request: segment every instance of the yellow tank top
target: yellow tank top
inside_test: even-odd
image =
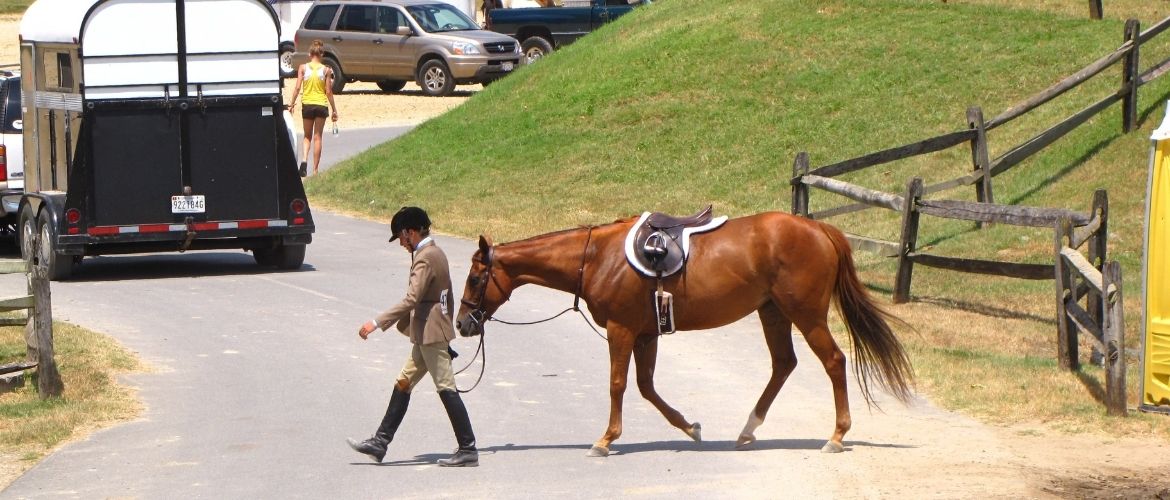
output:
[[[304,80],[302,83],[302,104],[328,106],[328,101],[325,90],[326,80],[326,66],[319,63],[310,62],[305,65]]]

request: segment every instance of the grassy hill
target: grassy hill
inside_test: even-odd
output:
[[[464,236],[488,232],[501,242],[582,224],[596,224],[648,210],[684,213],[713,202],[717,212],[734,216],[790,208],[788,180],[796,153],[807,150],[814,167],[966,128],[966,108],[979,105],[990,118],[1119,46],[1125,17],[1138,17],[1146,27],[1170,13],[1145,1],[1106,2],[1106,21],[1089,21],[1085,2],[937,1],[890,0],[863,2],[661,0],[609,25],[577,43],[487,88],[458,108],[307,182],[314,203],[385,219],[399,206],[415,203],[429,208],[439,231]],[[1079,377],[1057,370],[1052,283],[969,276],[924,269],[915,272],[914,303],[892,308],[919,331],[905,334],[924,389],[935,401],[994,420],[1072,421],[1071,427],[1126,429],[1100,420],[1104,410],[1094,398],[1104,381],[1091,366]],[[1126,283],[1131,406],[1137,402],[1142,217],[1150,131],[1161,119],[1170,77],[1141,88],[1142,129],[1124,136],[1120,131],[1120,108],[1113,107],[1039,156],[994,180],[997,202],[1088,211],[1093,189],[1108,188],[1111,202],[1111,258],[1122,261]],[[999,226],[976,232],[969,223],[927,221],[918,240],[941,255],[1051,263],[1052,231]],[[993,157],[1114,90],[1120,80],[1119,68],[990,135]],[[850,175],[843,179],[887,192],[901,192],[913,175],[934,183],[970,172],[970,150],[956,149]],[[845,230],[896,240],[897,215],[874,210],[829,221]],[[860,272],[878,295],[888,296],[894,265],[887,259],[857,253]],[[1143,67],[1170,56],[1170,41],[1142,46]],[[1166,430],[1165,421],[1138,415],[1125,424]],[[835,206],[843,200],[814,192],[813,209]],[[974,200],[972,188],[942,193],[939,198]]]

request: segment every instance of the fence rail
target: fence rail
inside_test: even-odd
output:
[[[822,220],[877,207],[902,213],[900,241],[895,242],[859,235],[847,235],[856,248],[899,259],[893,294],[894,303],[909,301],[914,265],[919,265],[960,272],[994,275],[1026,279],[1055,279],[1058,289],[1059,354],[1065,367],[1078,370],[1075,340],[1077,331],[1087,331],[1097,341],[1092,358],[1104,357],[1110,380],[1106,404],[1113,414],[1124,414],[1124,387],[1123,358],[1120,267],[1106,261],[1108,226],[1108,200],[1105,191],[1094,192],[1092,209],[1088,214],[1065,209],[995,204],[992,179],[1024,162],[1120,101],[1123,133],[1136,129],[1138,88],[1170,72],[1170,59],[1158,62],[1144,72],[1140,70],[1140,46],[1170,28],[1170,16],[1142,32],[1137,20],[1126,21],[1122,45],[1051,86],[985,121],[980,107],[967,108],[967,128],[811,169],[807,152],[797,154],[791,178],[793,213]],[[940,256],[916,251],[920,219],[921,215],[991,224],[1054,228],[1061,243],[1054,251],[1053,264],[1032,264]],[[1028,113],[1101,74],[1118,63],[1122,65],[1120,86],[1113,92],[990,160],[987,133]],[[927,185],[919,178],[910,179],[903,195],[882,192],[834,178],[900,160],[941,151],[968,144],[971,152],[971,171],[965,175]],[[809,213],[811,187],[850,199],[851,203]],[[923,200],[923,196],[974,185],[976,202],[947,199]],[[1091,15],[1100,19],[1100,1],[1090,0]],[[1087,245],[1087,259],[1074,249]],[[1077,300],[1087,297],[1087,307],[1077,306]]]
[[[0,312],[24,311],[24,316],[0,318],[0,326],[12,326],[25,325],[26,357],[21,361],[0,365],[0,375],[26,370],[35,369],[38,393],[42,399],[62,396],[63,384],[56,364],[53,342],[50,287],[46,269],[42,266],[30,265],[25,260],[0,260],[0,274],[13,274],[22,273],[26,274],[27,294],[10,297],[0,298]]]
[[[1127,414],[1124,350],[1124,323],[1121,267],[1117,261],[1108,262],[1100,270],[1074,248],[1072,222],[1065,218],[1057,226],[1055,247],[1058,254],[1055,264],[1056,298],[1058,317],[1058,357],[1062,366],[1074,371],[1079,369],[1078,332],[1087,333],[1094,344],[1095,353],[1100,353],[1106,372],[1105,406],[1110,414],[1122,416]],[[1079,300],[1086,299],[1087,307],[1080,307]]]

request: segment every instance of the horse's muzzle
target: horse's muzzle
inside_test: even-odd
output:
[[[456,321],[456,328],[459,332],[461,336],[466,337],[476,336],[483,333],[483,327],[482,322],[476,320],[473,315],[470,315],[466,321]]]

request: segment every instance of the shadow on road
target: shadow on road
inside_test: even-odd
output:
[[[118,256],[98,256],[84,259],[68,281],[75,282],[136,280],[162,279],[209,276],[246,275],[315,271],[314,266],[305,263],[299,270],[283,271],[257,265],[251,254],[240,252],[195,252],[184,254]]]
[[[820,450],[826,441],[818,439],[772,439],[770,440],[759,440],[741,449],[736,447],[733,440],[695,442],[682,440],[649,442],[643,443],[616,444],[611,447],[611,455],[662,451],[685,452],[693,451],[712,452],[732,452],[762,450]],[[592,446],[585,444],[561,445],[517,445],[509,443],[505,445],[478,448],[481,453],[490,453],[548,449],[578,449],[586,451]],[[844,441],[847,452],[853,447],[898,448],[915,448],[915,446],[884,443],[872,443],[864,441]]]

